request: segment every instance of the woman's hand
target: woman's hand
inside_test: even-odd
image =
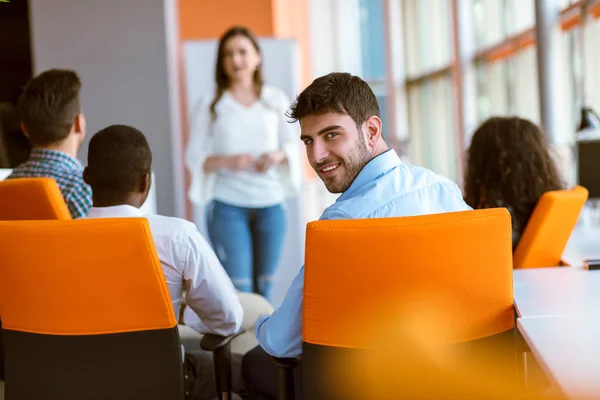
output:
[[[252,155],[248,154],[237,154],[229,157],[228,164],[229,169],[236,171],[244,171],[255,167],[256,161]]]
[[[280,149],[275,151],[263,154],[256,162],[256,170],[259,172],[265,172],[274,166],[280,164],[286,160],[286,156],[283,150]]]

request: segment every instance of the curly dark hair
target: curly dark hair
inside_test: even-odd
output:
[[[550,152],[548,143],[542,130],[529,120],[516,117],[494,117],[485,121],[474,133],[467,154],[467,165],[465,169],[465,202],[475,209],[483,208],[506,207],[511,213],[514,232],[520,236],[526,225],[538,201],[544,192],[562,189],[563,183]]]

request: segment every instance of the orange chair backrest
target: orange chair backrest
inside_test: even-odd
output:
[[[328,220],[312,222],[307,226],[303,315],[303,341],[310,344],[348,348],[368,348],[379,331],[390,337],[390,328],[397,327],[408,321],[412,327],[418,320],[434,329],[443,328],[432,333],[441,344],[459,343],[493,335],[514,328],[511,232],[510,216],[506,209],[488,209],[410,217],[345,220]]]
[[[570,190],[549,191],[543,194],[535,208],[529,221],[515,249],[513,263],[515,269],[550,267],[560,265],[561,257],[570,236],[576,224],[582,209],[588,197],[588,190],[581,186],[576,186]]]
[[[19,178],[0,181],[0,221],[17,220],[35,220],[72,219],[66,204],[55,180],[51,178]]]
[[[0,252],[2,259],[0,266],[0,312],[3,328],[25,332],[54,335],[94,335],[173,328],[177,325],[161,266],[156,252],[147,219],[120,218],[115,219],[87,219],[71,221],[0,221]]]

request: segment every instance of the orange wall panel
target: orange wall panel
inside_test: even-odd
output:
[[[297,40],[301,57],[301,68],[302,74],[301,79],[302,89],[311,83],[311,75],[309,53],[309,45],[310,41],[309,34],[308,7],[308,0],[273,0],[273,13],[274,19],[273,23],[275,36],[281,38],[292,38]]]
[[[272,0],[179,0],[180,36],[181,41],[192,39],[217,38],[229,28],[234,25],[243,25],[249,28],[258,36],[274,36]]]

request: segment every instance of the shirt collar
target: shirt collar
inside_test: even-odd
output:
[[[79,170],[83,169],[81,162],[75,158],[63,152],[57,150],[41,148],[33,148],[30,154],[30,160],[45,161],[47,162],[50,158],[51,161],[58,161],[60,162],[70,169]]]
[[[145,215],[140,209],[130,205],[117,205],[119,206],[101,207],[91,207],[87,215],[88,218],[117,218],[128,217],[132,218],[139,217],[144,217]]]
[[[375,180],[380,176],[392,169],[402,164],[402,163],[395,150],[390,149],[374,158],[366,164],[354,180],[350,186],[338,199],[338,201],[353,197],[360,188]]]

